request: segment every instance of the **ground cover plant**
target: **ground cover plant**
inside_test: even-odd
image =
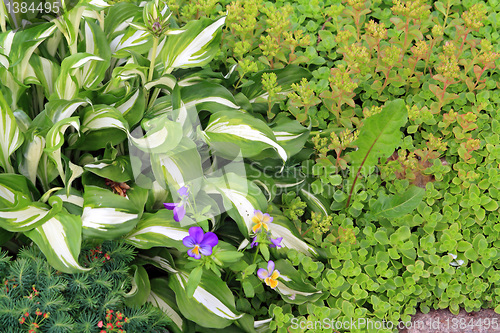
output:
[[[407,322],[416,310],[447,308],[454,312],[492,308],[500,314],[499,230],[500,148],[498,1],[304,1],[189,1],[108,2],[94,0],[68,4],[39,15],[15,15],[4,6],[0,27],[0,221],[2,246],[14,259],[0,261],[6,288],[14,293],[12,274],[22,268],[43,273],[43,278],[64,275],[70,294],[61,285],[56,291],[59,303],[50,306],[68,310],[56,317],[41,318],[51,310],[33,307],[24,296],[41,291],[29,275],[20,295],[4,290],[1,302],[12,302],[13,297],[24,298],[18,308],[0,307],[0,318],[22,332],[39,329],[24,319],[21,306],[29,307],[49,332],[82,332],[79,322],[91,332],[118,331],[114,315],[139,317],[140,330],[184,332],[330,332],[335,322],[373,321],[372,327],[338,327],[339,332],[395,332],[399,321]],[[102,279],[115,286],[100,294],[111,303],[89,304],[71,297],[71,286],[81,278],[83,287],[101,265],[85,265],[89,251],[111,269]],[[107,261],[105,247],[124,252],[119,267]],[[77,305],[99,308],[95,316],[76,310]]]

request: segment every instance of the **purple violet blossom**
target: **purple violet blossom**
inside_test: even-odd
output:
[[[212,232],[205,233],[201,227],[196,226],[189,229],[189,236],[183,237],[183,243],[186,247],[190,248],[187,252],[190,257],[194,257],[196,259],[201,259],[202,255],[205,256],[210,256],[212,253],[212,248],[218,244],[218,238],[216,234]]]
[[[174,220],[178,222],[182,220],[185,215],[186,211],[184,207],[185,202],[186,202],[189,195],[189,192],[187,187],[186,186],[182,186],[177,192],[182,198],[180,203],[164,203],[164,207],[169,210],[173,210],[174,216]]]
[[[269,238],[271,242],[270,247],[273,248],[280,248],[283,246],[280,244],[283,238],[284,237],[279,237],[275,239],[274,239],[270,237],[271,238]]]
[[[273,289],[278,285],[278,279],[281,273],[277,270],[275,270],[275,264],[274,262],[270,260],[267,265],[267,269],[262,268],[258,269],[257,274],[260,279],[264,280],[265,283]]]

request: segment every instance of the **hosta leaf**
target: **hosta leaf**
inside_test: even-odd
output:
[[[132,18],[141,16],[142,13],[138,5],[128,2],[119,2],[110,7],[107,14],[104,20],[104,31],[107,35],[116,34],[125,30],[129,26],[128,23]]]
[[[22,174],[26,177],[34,184],[36,183],[37,172],[38,166],[44,150],[46,141],[45,142],[45,138],[39,135],[34,135],[32,134],[31,138],[26,141],[20,151],[22,157],[20,158],[19,171]]]
[[[304,147],[307,140],[309,136],[309,130],[301,125],[298,121],[289,119],[288,117],[281,117],[277,116],[280,117],[276,120],[276,124],[272,128],[274,134],[278,143],[285,149],[289,158],[294,155],[300,152]]]
[[[56,165],[59,174],[64,182],[66,179],[65,172],[63,168],[63,164],[61,156],[61,148],[64,143],[64,133],[69,127],[73,127],[78,133],[80,126],[78,117],[71,117],[62,120],[56,123],[49,131],[47,135],[46,147],[44,150],[53,161]]]
[[[203,173],[200,154],[195,143],[187,138],[183,138],[177,147],[168,153],[162,154],[155,154],[151,156],[153,170],[155,177],[161,184],[166,183],[170,186],[171,192],[176,192],[181,186],[189,185],[190,194],[194,196],[199,192],[203,178]]]
[[[149,121],[150,127],[142,138],[137,137],[142,135],[142,131],[138,126],[129,136],[129,142],[142,151],[150,153],[162,153],[169,152],[179,144],[182,138],[182,125],[176,122],[170,120],[165,116],[160,116],[151,121]]]
[[[84,236],[88,238],[109,239],[115,239],[129,233],[137,224],[142,214],[147,197],[147,190],[134,186],[127,191],[127,197],[122,197],[109,191],[96,186],[85,186],[84,195],[84,207],[82,216],[83,230]]]
[[[105,147],[109,142],[113,146],[120,143],[126,138],[129,126],[121,113],[116,108],[105,105],[93,105],[82,110],[83,116],[81,132],[84,134],[77,144],[78,148],[82,150],[97,150]]]
[[[45,111],[50,120],[54,123],[56,123],[64,119],[71,117],[76,110],[81,106],[85,106],[88,105],[89,100],[79,99],[66,100],[60,99],[55,99],[57,100],[49,101],[45,106]]]
[[[411,186],[408,190],[401,194],[387,196],[383,194],[379,196],[377,200],[371,207],[372,212],[377,216],[381,216],[390,219],[398,218],[410,213],[417,207],[422,200],[425,194],[425,189],[415,186]]]
[[[125,305],[132,307],[139,307],[143,305],[147,300],[150,295],[151,288],[148,274],[143,266],[133,265],[129,268],[134,271],[133,277],[131,283],[131,290],[124,295],[125,299]]]
[[[146,102],[144,92],[142,88],[138,88],[133,90],[122,99],[116,103],[112,105],[121,113],[129,125],[131,127],[135,125],[143,118],[145,107]]]
[[[275,267],[280,273],[279,281],[276,289],[286,302],[294,304],[302,304],[308,302],[315,302],[322,296],[322,292],[303,280],[300,274],[292,265],[288,260],[281,259],[275,262]]]
[[[11,164],[9,157],[13,153],[21,146],[25,138],[18,128],[16,120],[2,93],[0,93],[0,167],[6,172],[13,173],[14,169]]]
[[[300,189],[299,193],[301,198],[305,201],[308,206],[308,208],[317,213],[324,214],[322,215],[327,216],[330,214],[330,210],[329,205],[325,199],[321,196],[320,195],[316,195],[304,189]]]
[[[62,189],[54,193],[54,195],[62,199],[64,209],[65,208],[70,214],[81,216],[83,212],[84,199],[83,198],[82,193],[73,188],[69,188],[69,194],[67,193],[67,189]]]
[[[74,273],[91,270],[80,266],[77,259],[80,251],[82,222],[79,216],[72,215],[67,213],[61,212],[41,225],[34,229],[25,233],[25,235],[32,239],[39,247],[46,257],[48,262],[56,269],[62,272],[69,273]]]
[[[60,74],[56,81],[55,88],[55,97],[61,99],[70,100],[76,98],[80,87],[81,88],[88,78],[86,78],[80,69],[85,66],[89,66],[96,62],[105,62],[105,59],[89,53],[77,53],[65,58],[62,62]]]
[[[185,288],[187,284],[188,274],[184,272],[180,272],[170,276],[168,285],[175,293],[177,304],[183,316],[195,322],[204,327],[215,328],[223,328],[229,326],[232,322],[243,316],[236,311],[234,303],[234,296],[224,281],[210,271],[205,271],[201,279],[200,284],[195,290],[192,298],[187,297]]]
[[[228,210],[228,214],[235,220],[241,233],[248,238],[254,225],[252,219],[255,210],[259,210],[264,211],[267,206],[267,201],[265,197],[257,186],[251,182],[233,173],[228,173],[221,177],[207,179],[207,181],[214,189],[207,188],[207,193],[212,194],[217,191],[223,195],[225,205]],[[229,200],[229,206],[227,202]]]
[[[274,239],[275,238],[282,237],[281,245],[286,248],[290,249],[294,249],[308,256],[317,256],[318,254],[316,250],[311,246],[305,242],[298,232],[293,224],[283,215],[273,214],[273,222],[268,224],[268,225]]]
[[[102,160],[87,164],[84,167],[85,170],[93,173],[103,178],[106,178],[116,182],[126,182],[132,179],[133,174],[132,173],[129,156],[119,156],[114,160]]]
[[[239,112],[223,112],[212,114],[208,125],[203,133],[205,138],[210,145],[216,149],[218,153],[231,157],[235,155],[235,146],[240,148],[243,157],[253,157],[259,154],[265,149],[271,148],[275,150],[283,161],[287,161],[287,152],[277,143],[273,131],[262,121],[255,118],[248,114]]]
[[[213,113],[227,109],[227,110],[236,109],[240,109],[240,106],[236,104],[236,101],[231,92],[221,85],[206,81],[205,81],[188,86],[180,88],[181,95],[181,99],[187,109],[194,107],[199,111],[206,110]]]
[[[207,19],[202,19],[189,23],[183,27],[184,32],[180,34],[169,36],[163,48],[163,58],[165,71],[171,68],[178,68],[201,67],[206,65],[215,55],[218,51],[221,37],[221,28],[225,21],[225,16],[215,21]]]
[[[151,48],[152,44],[152,38],[146,31],[136,30],[130,27],[128,29],[113,38],[110,43],[110,47],[114,57],[120,58],[130,56],[127,52],[132,50],[138,53],[142,54],[146,52]]]
[[[189,235],[188,231],[190,227],[184,227],[180,226],[179,222],[175,221],[173,217],[173,212],[165,209],[163,209],[153,214],[145,213],[137,225],[126,237],[126,242],[133,245],[138,248],[145,249],[149,249],[153,247],[174,247],[181,250],[185,249],[182,243],[183,238]],[[185,216],[183,219],[189,220],[194,223],[189,217]]]
[[[88,54],[92,54],[104,60],[102,61],[91,61],[86,63],[82,68],[79,77],[82,81],[78,84],[85,89],[94,89],[100,84],[104,77],[105,73],[109,66],[111,57],[111,51],[104,33],[98,25],[90,20],[85,19],[83,25],[83,41],[85,45],[85,52]]]
[[[60,70],[60,66],[53,61],[35,54],[33,54],[30,59],[29,62],[39,82],[45,93],[45,97],[49,98],[54,92],[55,88],[55,83],[59,75]],[[53,122],[57,122],[59,119]]]
[[[151,303],[162,310],[172,321],[174,325],[170,328],[176,333],[186,332],[184,325],[184,321],[177,306],[174,292],[168,288],[167,284],[168,284],[167,280],[161,278],[151,279],[151,292],[147,300],[147,301]]]
[[[0,174],[0,209],[14,207],[20,205],[21,202],[25,202],[27,203],[31,202],[30,192],[31,192],[26,178],[20,175],[14,174]]]
[[[4,194],[7,191],[14,194],[14,205],[10,207],[0,209],[0,227],[13,232],[22,232],[30,230],[44,223],[53,217],[62,210],[62,199],[55,197],[51,197],[49,201],[52,205],[52,209],[40,202],[29,202],[23,194],[5,186],[0,185],[3,189]]]

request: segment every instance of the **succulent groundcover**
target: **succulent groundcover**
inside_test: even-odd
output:
[[[500,314],[500,59],[500,1],[350,0],[239,0],[65,1],[11,0],[0,4],[0,280],[0,326],[2,332],[248,332],[395,332],[410,325],[412,314],[439,309],[477,311],[486,307]],[[497,328],[494,320],[460,324],[460,329]]]

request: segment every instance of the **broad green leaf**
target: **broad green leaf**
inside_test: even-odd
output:
[[[219,112],[214,114],[210,117],[210,121],[203,134],[208,143],[219,153],[231,157],[235,155],[235,150],[240,149],[243,157],[253,157],[259,154],[264,150],[270,148],[274,149],[285,163],[287,159],[287,153],[277,142],[273,132],[263,121],[253,117],[249,114],[238,112]]]
[[[348,153],[351,160],[352,171],[350,177],[352,181],[349,197],[347,204],[348,207],[352,195],[357,178],[362,174],[367,175],[371,169],[377,165],[379,158],[388,158],[400,144],[402,136],[400,128],[406,124],[407,120],[407,110],[403,100],[399,99],[386,103],[381,112],[366,119],[357,139],[354,143],[359,149]]]
[[[235,220],[241,233],[248,239],[254,225],[252,221],[255,210],[265,211],[267,205],[267,201],[265,197],[257,186],[251,182],[233,173],[228,173],[221,177],[217,177],[206,179],[209,185],[206,189],[207,194],[212,194],[218,192],[223,195],[224,204],[228,210],[228,214]]]
[[[138,88],[133,90],[122,99],[116,103],[112,105],[121,113],[129,125],[131,127],[135,125],[143,118],[145,107],[146,102],[144,92],[142,88]]]
[[[278,116],[272,129],[277,141],[285,150],[289,158],[298,153],[304,148],[306,142],[309,137],[309,130],[301,125],[298,121],[289,119],[288,117],[282,117]]]
[[[180,68],[201,67],[206,65],[214,57],[220,46],[221,34],[221,28],[225,21],[225,16],[215,21],[207,19],[201,19],[197,21],[190,22],[183,27],[184,32],[179,34],[168,37],[162,52],[162,56],[165,70],[172,68]]]
[[[33,53],[29,61],[29,62],[37,78],[40,83],[39,85],[43,88],[46,98],[48,98],[54,93],[55,87],[55,83],[59,75],[60,70],[60,66],[53,61]],[[56,122],[60,120],[60,119],[53,121]]]
[[[214,113],[225,109],[229,110],[234,109],[240,109],[240,107],[237,103],[231,92],[221,85],[203,80],[202,82],[180,88],[181,98],[186,108],[196,107],[198,112],[204,110]]]
[[[0,175],[0,208],[7,208],[14,207],[20,204],[20,202],[31,202],[30,192],[32,192],[26,178],[24,176],[16,174],[8,174],[4,173]]]
[[[65,183],[66,177],[61,156],[61,148],[64,143],[64,134],[66,130],[70,127],[72,127],[78,132],[80,128],[79,119],[78,117],[69,117],[61,120],[52,126],[47,135],[46,147],[44,150],[50,158],[55,163],[60,176]]]
[[[325,198],[319,195],[316,195],[304,189],[300,189],[300,193],[299,191],[300,196],[308,206],[308,208],[317,213],[323,214],[324,216],[328,216],[330,213],[330,209]]]
[[[179,222],[175,221],[173,217],[173,212],[165,209],[163,209],[153,214],[145,213],[137,225],[125,238],[126,242],[133,245],[138,248],[145,249],[149,249],[153,247],[174,247],[180,250],[186,250],[181,240],[189,235],[189,228],[180,226]],[[182,220],[186,219],[191,221],[191,224],[195,224],[186,215]]]
[[[83,230],[84,236],[88,238],[107,239],[115,239],[129,233],[137,224],[142,214],[147,197],[147,190],[134,186],[127,191],[127,197],[123,197],[108,190],[95,186],[85,186],[84,195],[84,207],[82,216]]]
[[[102,160],[87,164],[84,167],[85,170],[93,173],[103,178],[106,178],[116,182],[126,182],[132,179],[132,171],[129,156],[119,156],[114,160]]]
[[[127,136],[129,126],[128,124],[122,115],[116,108],[105,105],[93,105],[82,110],[82,125],[81,132],[84,134],[76,144],[77,148],[83,150],[97,150],[106,147],[108,143],[115,145],[121,143]]]
[[[203,266],[197,266],[197,267],[193,269],[189,275],[186,287],[186,296],[189,298],[193,297],[193,295],[195,291],[199,284],[203,274]]]
[[[425,194],[425,189],[415,186],[411,186],[405,193],[388,196],[381,194],[371,208],[372,212],[377,216],[378,215],[390,219],[398,218],[410,213],[415,209],[422,200]]]
[[[204,327],[213,328],[223,328],[228,326],[235,320],[242,317],[244,314],[239,314],[236,310],[234,302],[234,296],[224,281],[223,281],[211,271],[205,271],[201,279],[200,284],[195,290],[192,298],[187,296],[186,289],[188,274],[184,272],[180,272],[169,277],[169,286],[175,293],[177,304],[183,316],[195,322]]]
[[[146,271],[143,266],[139,265],[133,265],[129,268],[134,271],[131,283],[132,285],[131,290],[124,295],[125,299],[125,305],[132,307],[139,307],[145,304],[150,295],[151,289],[149,277]]]
[[[318,256],[317,251],[311,246],[305,242],[298,232],[295,227],[287,218],[282,215],[272,214],[273,222],[268,224],[270,230],[273,238],[282,237],[281,245],[285,248],[290,249],[294,249],[308,256]]]
[[[170,120],[165,116],[159,116],[147,122],[150,126],[146,127],[146,134],[141,138],[137,136],[142,136],[142,131],[138,126],[129,136],[129,142],[142,151],[152,153],[165,153],[170,151],[176,147],[181,142],[182,136],[182,125],[176,122]]]
[[[18,128],[16,120],[2,93],[0,91],[0,167],[6,172],[13,173],[14,169],[11,164],[9,158],[22,144],[25,138]]]
[[[280,273],[276,289],[280,294],[285,302],[296,304],[302,304],[308,302],[315,302],[322,296],[322,292],[309,283],[304,281],[300,274],[292,265],[288,260],[281,259],[275,262],[275,267]]]
[[[184,327],[184,319],[181,317],[180,312],[177,306],[174,292],[168,288],[167,284],[168,284],[167,280],[163,278],[157,278],[151,280],[151,288],[152,290],[149,296],[147,301],[151,303],[162,310],[173,322],[172,329],[175,333],[180,333],[186,331]]]
[[[85,45],[85,53],[95,55],[104,61],[88,61],[81,69],[81,73],[77,76],[80,80],[79,85],[85,89],[94,89],[100,84],[104,77],[105,73],[109,66],[111,57],[111,52],[109,44],[106,39],[105,35],[101,28],[95,23],[85,18],[83,25],[82,34],[83,32],[83,42]]]
[[[75,112],[80,106],[84,106],[88,105],[89,100],[79,99],[66,100],[60,99],[55,99],[57,100],[49,101],[45,106],[45,110],[47,115],[52,122],[56,123],[64,119],[72,117]]]
[[[85,68],[97,62],[105,62],[105,59],[89,53],[78,53],[65,58],[61,63],[61,70],[55,84],[55,96],[50,99],[55,97],[61,99],[70,100],[76,98],[79,90],[85,84],[93,80],[89,77],[85,77],[84,73],[82,73],[82,68]]]
[[[128,51],[134,51],[142,54],[146,52],[151,48],[152,44],[152,38],[146,31],[136,30],[130,27],[129,28],[113,38],[110,42],[110,47],[114,57],[129,57]]]
[[[81,234],[82,223],[80,217],[66,213],[61,212],[55,216],[36,228],[24,234],[32,239],[39,247],[46,257],[48,262],[56,269],[62,272],[69,273],[74,273],[91,270],[89,268],[85,268],[79,265],[78,260],[78,256],[80,252]]]

